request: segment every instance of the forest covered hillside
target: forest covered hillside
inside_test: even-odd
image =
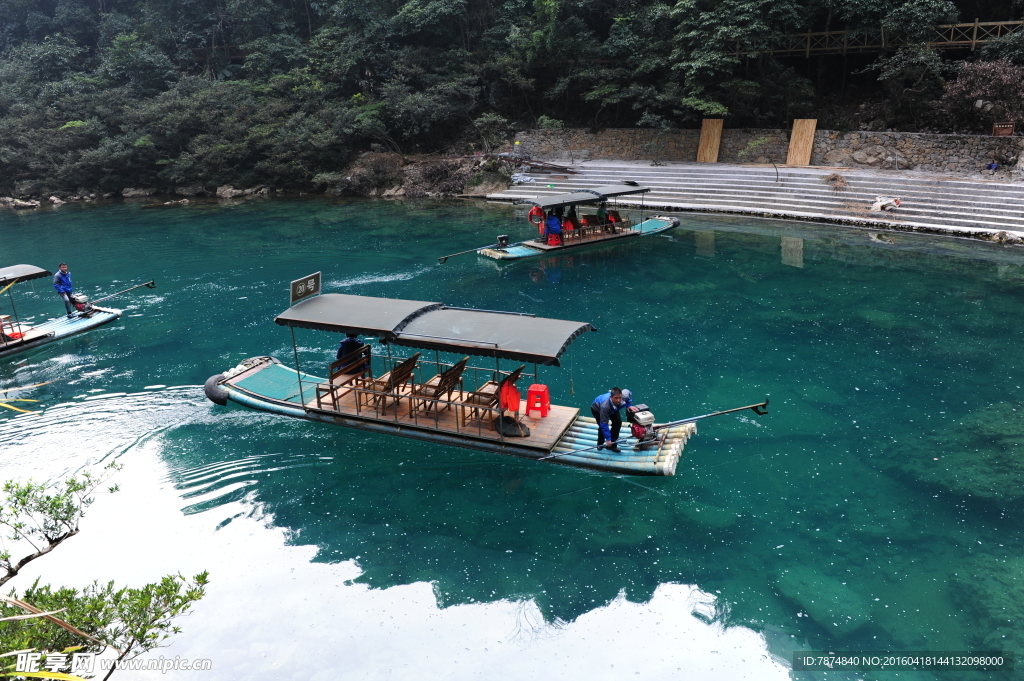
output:
[[[1024,10],[1018,3],[989,0],[392,0],[0,0],[0,192],[28,196],[53,191],[119,191],[125,186],[266,185],[288,189],[315,187],[370,146],[399,154],[493,149],[522,127],[693,127],[705,116],[726,116],[728,126],[785,127],[793,117],[818,117],[822,128],[856,129],[868,126],[906,130],[984,131],[994,119],[1024,119],[1024,31],[988,44],[977,52],[934,52],[922,42],[936,23],[1016,19]],[[787,34],[813,30],[877,31],[881,26],[903,46],[878,55],[773,58],[772,51]]]

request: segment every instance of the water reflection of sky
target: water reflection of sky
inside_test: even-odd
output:
[[[715,616],[716,596],[689,584],[661,584],[649,601],[634,604],[621,595],[569,622],[547,619],[529,595],[440,607],[436,583],[421,581],[378,589],[357,582],[364,573],[358,557],[325,564],[314,546],[296,545],[293,530],[279,526],[244,482],[303,462],[274,459],[228,467],[213,475],[209,468],[187,472],[199,481],[222,483],[208,512],[183,513],[182,491],[168,467],[160,432],[187,424],[237,420],[237,415],[212,416],[198,388],[183,388],[125,397],[113,397],[50,408],[44,417],[19,417],[0,425],[0,438],[12,444],[4,475],[46,476],[55,467],[85,464],[72,450],[85,448],[95,456],[107,451],[126,465],[116,478],[122,491],[101,495],[83,523],[83,533],[61,549],[65,556],[35,563],[18,578],[24,585],[39,576],[54,583],[79,586],[96,579],[138,585],[171,571],[188,575],[209,569],[213,578],[207,595],[181,623],[184,632],[151,657],[212,658],[214,671],[202,678],[262,679],[411,678],[670,678],[675,674],[698,679],[787,678],[785,667],[770,656],[763,636],[749,629],[707,622]],[[119,678],[151,678],[144,672],[118,672]],[[193,678],[196,672],[172,672],[160,678]],[[223,499],[232,489],[244,490],[236,502]]]
[[[763,678],[781,670],[766,653],[788,660],[793,649],[972,650],[1020,647],[1024,599],[1024,541],[1019,522],[1024,483],[1019,314],[1024,275],[1019,249],[947,239],[724,217],[685,216],[681,230],[618,248],[504,266],[468,255],[437,268],[431,259],[517,230],[508,210],[445,203],[269,202],[150,211],[131,206],[62,207],[61,212],[0,217],[11,260],[47,265],[75,234],[72,271],[89,293],[117,291],[127,281],[156,278],[159,289],[123,299],[128,314],[115,325],[0,363],[0,388],[55,380],[29,393],[47,409],[40,417],[0,418],[3,476],[57,477],[108,456],[125,461],[121,494],[100,501],[74,545],[95,563],[39,562],[48,580],[78,584],[94,576],[136,583],[170,572],[209,569],[214,584],[170,652],[186,656],[216,646],[226,675],[259,663],[273,641],[285,677],[351,668],[353,678],[383,674],[381,660],[400,660],[413,674],[431,663],[428,676],[523,676],[567,664],[565,678],[698,669],[715,678]],[[195,385],[253,354],[291,354],[289,335],[270,321],[286,304],[285,281],[322,269],[330,290],[529,312],[594,322],[600,331],[579,338],[562,369],[541,370],[556,402],[583,406],[612,382],[630,387],[664,419],[773,398],[769,417],[743,415],[702,423],[673,479],[622,478],[211,406]],[[28,282],[18,312],[41,319],[61,308],[45,282]],[[325,365],[338,339],[300,330],[298,354],[305,368]],[[722,650],[744,651],[748,665],[723,670]]]

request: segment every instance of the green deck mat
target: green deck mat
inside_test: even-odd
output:
[[[300,388],[297,371],[280,364],[271,364],[262,370],[239,381],[235,385],[249,392],[273,399],[301,404]],[[325,382],[325,379],[302,373],[302,388],[307,400],[313,398],[316,384]]]

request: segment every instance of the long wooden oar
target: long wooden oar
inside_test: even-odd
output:
[[[94,301],[90,301],[90,304],[98,303],[122,294],[142,287],[146,287],[151,289],[156,288],[155,280],[151,280],[151,281],[114,293]]]
[[[725,414],[737,412],[749,409],[753,410],[758,415],[764,415],[768,413],[767,408],[769,404],[769,400],[767,396],[765,401],[761,403],[711,413],[670,422],[654,426],[655,431],[697,421],[703,419]]]
[[[765,402],[711,413],[670,422],[654,426],[655,431],[697,421],[706,418],[751,409],[758,415],[764,415],[768,413],[767,408],[770,400],[766,398]],[[550,455],[537,459],[541,461],[562,456],[599,449],[600,445],[579,449],[573,449],[569,451]],[[611,444],[618,444],[629,439],[628,437],[623,437],[613,442],[606,442],[604,446]]]
[[[465,251],[440,257],[438,259],[438,264],[444,264],[449,258],[461,255],[478,251],[483,249],[492,248],[498,246],[497,242],[496,244],[480,247],[475,248]]]
[[[11,392],[15,392],[25,390],[32,388],[38,387],[59,381],[65,379],[56,379],[56,380],[25,386],[9,388],[0,388],[0,392],[5,394]]]

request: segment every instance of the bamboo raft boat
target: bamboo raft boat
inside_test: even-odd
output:
[[[588,231],[586,228],[565,233],[566,237],[561,245],[550,245],[536,241],[511,242],[508,246],[483,248],[477,251],[478,255],[498,260],[517,260],[536,256],[555,255],[580,248],[612,243],[624,245],[623,241],[633,237],[648,237],[668,231],[679,225],[678,217],[653,216],[634,226],[630,220],[623,220],[622,226],[611,232]]]
[[[632,183],[597,187],[564,194],[517,201],[516,204],[533,206],[528,217],[531,224],[537,226],[541,232],[540,238],[511,243],[507,235],[499,235],[495,244],[438,258],[439,263],[444,263],[448,258],[470,252],[497,260],[512,260],[558,254],[562,252],[609,243],[624,244],[633,238],[654,236],[677,227],[680,223],[679,218],[662,216],[643,218],[637,223],[613,210],[604,210],[608,201],[620,196],[647,193],[651,189]],[[561,225],[559,234],[547,235],[545,220],[554,215],[558,217]],[[576,208],[599,203],[601,210],[593,214],[575,215]],[[538,216],[541,222],[533,222]]]
[[[674,475],[685,444],[696,431],[694,422],[674,422],[664,425],[656,442],[621,438],[618,451],[597,448],[597,422],[574,407],[551,404],[545,409],[519,411],[518,396],[514,406],[504,400],[505,388],[528,376],[537,382],[537,365],[559,366],[559,358],[577,337],[595,328],[589,324],[514,313],[449,307],[439,303],[335,294],[324,294],[303,300],[277,317],[274,322],[291,328],[294,349],[296,327],[376,337],[387,350],[386,356],[372,352],[369,344],[331,364],[323,377],[304,372],[298,364],[293,368],[270,356],[253,357],[207,380],[204,391],[209,400],[222,406],[232,402],[244,407],[280,415],[438,443],[597,470],[636,475]],[[432,361],[419,352],[404,358],[392,355],[393,345],[435,351]],[[469,366],[470,356],[494,358],[495,366],[488,368]],[[501,358],[524,363],[510,371],[501,369]],[[443,361],[440,352],[466,355],[459,361]],[[526,390],[528,399],[539,383]],[[532,362],[533,374],[525,371]]]
[[[9,297],[12,315],[0,314],[0,358],[35,348],[73,335],[91,330],[109,323],[121,317],[123,310],[92,306],[76,313],[70,318],[63,315],[38,324],[28,324],[18,320],[11,290],[14,284],[53,275],[48,271],[34,266],[21,264],[0,269],[0,292],[6,291]]]

